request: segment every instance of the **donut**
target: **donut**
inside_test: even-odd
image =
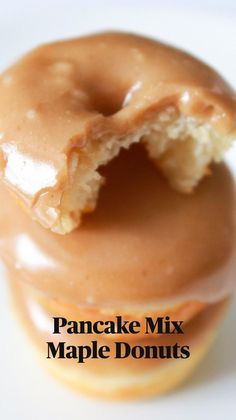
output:
[[[91,323],[96,323],[98,320],[105,323],[108,320],[115,323],[117,322],[117,317],[121,317],[124,320],[129,322],[136,321],[140,323],[139,333],[138,337],[142,340],[146,337],[146,331],[145,320],[147,316],[153,319],[157,318],[157,312],[159,317],[181,320],[184,324],[190,321],[200,313],[207,307],[207,303],[198,301],[186,301],[185,303],[166,308],[159,308],[155,310],[152,308],[145,308],[137,310],[137,308],[128,309],[121,306],[119,309],[115,307],[81,305],[77,305],[73,303],[66,302],[63,298],[57,299],[39,291],[30,285],[20,279],[16,283],[16,293],[23,295],[27,306],[29,307],[36,324],[41,322],[46,325],[51,325],[51,335],[52,333],[52,319],[55,317],[61,318],[62,317],[68,320],[87,320]],[[136,335],[129,334],[125,336],[125,340],[129,342],[137,339]],[[124,336],[122,333],[116,332],[116,340],[123,340]],[[14,289],[15,279],[17,278],[10,275],[11,288]],[[107,340],[114,340],[114,335],[110,334],[106,335]],[[156,339],[160,338],[158,333]],[[43,329],[42,324],[40,328]],[[15,293],[13,289],[12,293]]]
[[[202,177],[208,173],[208,167],[211,162],[220,160],[235,136],[236,106],[235,94],[229,85],[212,69],[194,57],[175,48],[144,37],[123,33],[102,33],[44,45],[33,50],[2,74],[0,80],[0,162],[1,178],[31,216],[45,227],[57,233],[65,234],[79,226],[82,214],[93,210],[97,202],[99,190],[104,180],[103,167],[123,149],[129,148],[132,144],[141,142],[155,163],[175,189],[182,192],[191,192]]]
[[[229,297],[235,288],[235,190],[232,175],[224,164],[212,165],[212,177],[206,177],[191,195],[180,194],[171,188],[142,149],[140,144],[123,151],[103,169],[107,182],[101,192],[95,212],[84,216],[84,221],[80,228],[64,236],[46,230],[30,218],[11,196],[4,185],[0,185],[0,255],[4,263],[10,282],[13,307],[24,326],[45,366],[57,378],[77,391],[100,397],[115,399],[145,398],[170,392],[190,376],[210,346],[217,330]],[[183,360],[136,359],[132,357],[118,360],[113,357],[105,360],[88,359],[85,364],[79,364],[72,360],[46,360],[45,343],[54,339],[76,346],[90,345],[95,339],[99,345],[109,345],[113,356],[116,341],[125,341],[131,349],[157,346],[190,345],[191,357]],[[147,336],[142,328],[139,335],[112,335],[71,335],[64,333],[58,338],[52,335],[52,317],[63,317],[69,320],[81,320],[98,321],[114,320],[118,315],[129,321],[138,320],[143,326],[145,317],[169,316],[173,319],[185,321],[184,336],[159,335],[151,334]]]
[[[220,322],[227,306],[228,300],[208,305],[186,325],[184,336],[178,337],[178,343],[180,347],[187,344],[191,350],[191,356],[187,359],[134,358],[139,355],[140,348],[151,348],[155,346],[171,346],[176,345],[176,336],[161,336],[157,339],[154,335],[140,339],[128,344],[132,351],[133,357],[115,359],[115,347],[118,337],[113,335],[109,341],[98,335],[91,335],[71,337],[62,335],[59,340],[54,338],[56,346],[61,339],[70,345],[79,346],[90,345],[92,340],[96,340],[99,345],[110,345],[112,357],[106,360],[98,359],[87,359],[85,364],[69,359],[46,359],[45,343],[52,340],[52,321],[51,312],[46,310],[46,305],[41,305],[37,290],[15,278],[11,282],[11,295],[12,305],[17,318],[21,320],[26,331],[42,361],[45,368],[55,377],[74,390],[97,397],[120,400],[147,398],[172,391],[186,380],[194,371],[208,350],[216,335]],[[77,307],[77,319],[81,319],[80,308]],[[65,315],[62,305],[60,309],[60,315]],[[45,301],[49,300],[45,296]]]
[[[213,175],[205,178],[192,195],[179,194],[169,187],[165,180],[142,150],[141,145],[136,145],[123,152],[106,167],[107,184],[102,189],[96,211],[86,215],[80,228],[66,235],[57,235],[43,228],[29,217],[14,201],[4,185],[0,185],[0,254],[10,275],[29,284],[46,295],[63,302],[81,306],[116,314],[121,310],[129,317],[142,316],[147,311],[183,311],[187,308],[185,317],[192,316],[199,310],[199,304],[219,301],[232,293],[235,287],[235,189],[232,175],[224,164],[219,164],[211,168]]]

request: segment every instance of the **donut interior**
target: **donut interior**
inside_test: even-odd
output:
[[[127,149],[136,143],[141,143],[147,151],[150,157],[167,179],[172,188],[183,193],[191,193],[202,177],[211,173],[207,166],[213,161],[220,161],[231,142],[231,137],[223,136],[207,122],[196,117],[183,115],[173,106],[168,106],[157,114],[153,121],[146,123],[136,131],[121,138],[115,135],[105,136],[97,141],[87,142],[84,152],[75,148],[70,155],[68,162],[69,172],[73,178],[71,186],[64,192],[61,203],[61,225],[58,229],[67,232],[71,230],[79,223],[82,213],[93,211],[97,202],[99,190],[105,179],[102,168],[118,155],[122,149]]]

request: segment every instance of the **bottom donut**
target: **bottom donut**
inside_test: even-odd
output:
[[[18,281],[13,281],[11,285],[12,302],[18,318],[22,320],[25,328],[30,335],[44,365],[54,376],[68,385],[75,390],[84,393],[109,399],[124,399],[147,398],[166,393],[174,389],[189,377],[208,350],[217,332],[219,325],[228,303],[228,299],[215,304],[207,305],[185,324],[184,334],[142,335],[129,341],[127,337],[112,335],[107,339],[101,334],[69,334],[64,331],[59,335],[53,336],[53,322],[52,315],[40,301],[37,290]],[[110,349],[110,357],[106,359],[96,358],[86,358],[82,364],[75,358],[63,358],[53,357],[48,345],[52,341],[55,345],[55,350],[60,342],[65,343],[63,348],[68,347],[72,356],[72,347],[82,350],[84,346],[89,347],[94,341],[98,347],[108,345]],[[77,307],[77,320],[86,319],[86,309],[83,309],[83,317],[80,316],[80,308]],[[43,296],[43,302],[48,301],[49,306],[52,306],[53,299]],[[117,359],[117,345],[122,351],[122,357]],[[186,358],[187,352],[180,350],[188,347],[190,356]],[[61,303],[61,316],[65,315],[64,307]],[[123,357],[128,348],[129,357]],[[74,318],[74,305],[71,309]],[[116,344],[124,341],[126,344]],[[69,307],[67,303],[67,317]],[[166,356],[171,354],[170,359]]]

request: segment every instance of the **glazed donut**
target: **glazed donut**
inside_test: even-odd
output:
[[[230,295],[235,287],[235,200],[234,181],[228,169],[222,163],[212,168],[213,176],[205,178],[193,195],[182,195],[169,188],[165,181],[144,153],[140,145],[135,145],[129,151],[124,151],[105,168],[108,181],[102,190],[96,211],[83,217],[84,221],[80,228],[64,236],[55,234],[46,230],[30,219],[26,213],[16,204],[7,191],[4,185],[0,186],[0,254],[11,277],[16,278],[31,285],[54,300],[104,312],[105,316],[121,312],[130,317],[143,316],[147,311],[154,312],[185,313],[185,319],[192,317],[200,310],[203,303],[216,302]]]
[[[59,299],[37,290],[37,288],[33,287],[21,280],[16,281],[16,277],[10,276],[10,281],[13,294],[21,294],[28,309],[31,313],[31,317],[34,317],[34,324],[41,323],[45,325],[51,325],[52,332],[52,323],[53,317],[62,317],[68,320],[88,320],[93,323],[100,321],[106,322],[108,320],[116,322],[118,316],[131,323],[134,319],[140,323],[140,331],[138,337],[141,341],[146,338],[145,331],[145,319],[147,316],[154,319],[158,316],[163,318],[167,316],[171,319],[180,320],[186,323],[190,321],[199,314],[208,306],[206,302],[194,301],[190,301],[167,308],[152,308],[144,307],[136,308],[132,307],[128,308],[118,307],[95,306],[90,304],[86,306],[67,302],[64,300],[63,296]],[[126,342],[131,342],[138,338],[134,335],[130,334],[125,336]],[[118,340],[123,340],[125,335],[116,333],[115,339]],[[114,335],[107,335],[105,339],[114,341]],[[155,336],[157,341],[161,335]],[[48,335],[50,333],[48,327]]]
[[[151,335],[140,340],[136,337],[135,341],[129,344],[131,348],[151,346],[174,346],[177,340],[180,347],[188,345],[191,350],[191,356],[187,359],[170,359],[138,358],[130,357],[122,359],[115,359],[115,342],[120,339],[112,335],[109,341],[98,335],[78,335],[74,336],[60,335],[60,339],[54,337],[55,346],[60,341],[64,341],[69,345],[79,346],[90,345],[92,340],[96,340],[99,345],[110,345],[112,358],[104,360],[100,359],[87,359],[85,364],[79,364],[74,360],[46,359],[45,343],[52,340],[52,323],[51,312],[46,310],[46,305],[41,306],[38,292],[16,279],[12,279],[11,296],[14,310],[17,318],[21,320],[38,353],[46,368],[57,378],[75,390],[91,395],[111,399],[126,399],[148,398],[166,393],[171,391],[185,381],[196,368],[201,360],[208,350],[217,332],[219,324],[227,306],[227,300],[206,307],[185,326],[185,333],[177,339],[175,335],[160,336],[157,340],[157,336]],[[77,307],[77,320],[81,319],[80,309]],[[60,315],[64,315],[63,306],[60,310]]]
[[[64,317],[69,320],[112,320],[119,315],[125,319],[143,321],[145,317],[169,316],[176,320],[183,320],[186,324],[183,339],[178,337],[178,343],[191,346],[191,357],[186,360],[127,359],[117,360],[113,358],[98,361],[90,360],[84,365],[79,365],[73,360],[48,360],[47,366],[55,375],[77,390],[108,398],[140,398],[168,392],[184,381],[192,372],[207,350],[216,332],[227,299],[235,288],[235,199],[234,182],[226,165],[220,164],[211,167],[212,176],[205,178],[192,195],[180,194],[171,189],[138,144],[124,151],[103,169],[108,181],[101,192],[96,211],[84,216],[84,222],[80,228],[64,236],[58,235],[44,229],[28,217],[12,198],[4,185],[0,185],[0,253],[10,280],[13,305],[37,347],[41,360],[45,360],[45,341],[52,341],[52,317]],[[174,345],[177,341],[175,335],[146,336],[141,328],[141,333],[137,339],[135,335],[126,336],[125,340],[131,347],[138,346]],[[69,336],[65,333],[60,336],[60,340],[76,346],[89,344],[91,336]],[[102,345],[108,344],[112,349],[116,340],[125,341],[119,335],[102,338],[93,334],[92,338]]]
[[[71,232],[80,222],[81,214],[92,210],[96,204],[99,188],[103,179],[100,168],[117,155],[121,148],[128,148],[131,144],[141,141],[146,147],[149,153],[174,188],[184,192],[190,192],[206,172],[211,160],[219,160],[230,144],[235,133],[236,101],[233,91],[217,73],[203,63],[182,51],[143,37],[120,33],[104,33],[46,45],[34,50],[2,74],[0,81],[0,165],[2,178],[35,219],[44,226],[58,233]]]

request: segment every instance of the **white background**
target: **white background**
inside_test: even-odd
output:
[[[191,420],[206,420],[236,419],[236,303],[233,304],[214,347],[193,377],[181,389],[170,395],[150,401],[131,403],[107,403],[81,397],[72,393],[56,382],[42,370],[30,347],[26,338],[13,317],[8,301],[4,272],[1,272],[0,293],[0,325],[1,329],[0,364],[0,419],[5,420],[64,420],[91,419],[102,420],[157,418],[164,420],[172,419]],[[29,48],[45,41],[68,37],[103,29],[121,29],[134,31],[153,36],[179,46],[195,54],[217,68],[235,87],[236,84],[236,0],[161,1],[141,0],[85,0],[43,0],[39,1],[29,0],[14,1],[0,0],[0,69],[4,68]],[[227,155],[232,166],[236,158],[236,150]]]

